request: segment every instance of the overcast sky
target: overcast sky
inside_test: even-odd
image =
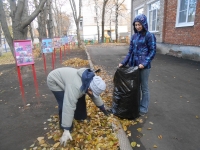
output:
[[[71,7],[69,1],[65,1],[67,2],[63,5],[62,10],[68,13],[71,13]],[[125,0],[124,4],[126,4],[128,11],[132,11],[130,10],[131,8],[131,1],[129,0]],[[78,6],[78,0],[74,0],[76,1],[76,5]]]

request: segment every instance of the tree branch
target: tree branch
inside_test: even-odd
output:
[[[74,5],[74,0],[72,5],[72,2],[73,1],[69,0],[70,2],[70,4],[72,11],[75,23],[77,19],[76,10],[76,5]]]
[[[20,28],[22,29],[29,25],[35,18],[42,10],[44,6],[44,4],[45,4],[47,0],[41,0],[39,6],[38,4],[38,8],[36,8],[34,12],[25,20],[21,23],[21,27]]]

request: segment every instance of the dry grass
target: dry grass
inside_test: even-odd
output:
[[[11,52],[6,52],[8,53],[3,53],[1,57],[0,55],[0,65],[9,64],[14,64],[15,62],[15,60]]]

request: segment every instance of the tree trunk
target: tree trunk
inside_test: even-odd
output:
[[[116,12],[116,18],[115,23],[116,21],[115,25],[115,29],[116,39],[116,43],[118,43],[118,8],[119,10],[118,0],[116,0],[116,9],[115,14]]]
[[[11,36],[10,32],[8,28],[8,25],[6,20],[6,16],[4,11],[3,4],[2,0],[0,0],[0,20],[3,32],[4,32],[4,35],[6,39],[8,44],[9,44],[11,51],[14,57],[13,44],[13,38]]]
[[[95,1],[95,8],[97,21],[97,26],[98,40],[98,44],[100,41],[100,36],[99,27],[98,14],[97,4],[97,0],[93,0]]]
[[[2,38],[2,34],[1,25],[0,27],[0,58],[2,56],[3,50],[2,45],[2,41],[1,36]]]
[[[105,13],[105,8],[108,1],[109,0],[104,0],[103,4],[102,13],[102,35],[101,42],[104,43],[104,27]]]
[[[80,0],[79,1],[79,14],[77,17],[76,5],[74,1],[72,0],[70,0],[70,3],[73,14],[74,19],[77,29],[77,34],[78,46],[80,49],[81,41],[79,27],[80,20],[81,14],[82,1]]]
[[[30,22],[29,29],[30,34],[32,42],[33,44],[34,42],[34,38],[32,28],[32,24]]]
[[[2,44],[2,30],[0,25],[0,48]]]
[[[51,4],[52,4],[50,0],[47,0],[47,7],[46,5],[47,9],[48,17],[47,22],[48,36],[49,38],[53,38],[53,31],[52,18],[52,13]]]

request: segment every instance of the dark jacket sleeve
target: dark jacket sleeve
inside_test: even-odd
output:
[[[150,33],[146,38],[147,38],[147,45],[149,53],[148,54],[145,59],[144,63],[143,64],[145,68],[153,59],[156,53],[156,39],[154,35],[155,34]]]
[[[121,65],[122,63],[125,67],[129,61],[130,57],[131,57],[134,45],[133,41],[134,35],[132,35],[130,42],[129,51],[125,58],[121,63]]]

